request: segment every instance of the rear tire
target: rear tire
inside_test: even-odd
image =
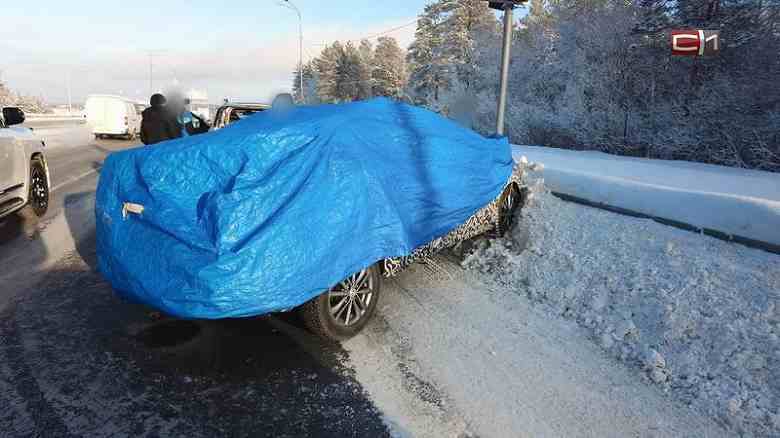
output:
[[[362,330],[374,314],[380,294],[382,277],[377,264],[349,277],[319,296],[304,304],[299,311],[304,323],[309,330],[323,339],[334,341],[342,341],[353,337]]]
[[[29,183],[28,204],[22,209],[21,214],[24,217],[29,217],[33,215],[39,217],[44,216],[48,209],[50,194],[44,162],[39,158],[32,158],[30,165],[30,174]]]

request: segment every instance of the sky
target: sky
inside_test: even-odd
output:
[[[67,103],[69,87],[73,103],[82,103],[89,94],[118,94],[147,101],[151,90],[192,89],[206,90],[212,103],[223,99],[264,101],[279,92],[290,90],[292,73],[298,62],[298,20],[295,12],[282,6],[283,0],[190,0],[186,1],[156,0],[113,1],[109,0],[32,0],[27,2],[6,1],[0,8],[0,78],[14,91],[42,97],[49,103]],[[414,22],[428,0],[394,0],[376,1],[354,0],[293,0],[303,15],[304,61],[318,54],[324,44],[336,40],[359,39]],[[405,46],[412,42],[415,26],[411,25],[388,33]],[[150,88],[150,57],[152,68],[152,88]]]

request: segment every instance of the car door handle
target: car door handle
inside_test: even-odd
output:
[[[141,215],[145,209],[143,205],[133,203],[125,202],[123,205],[122,213],[123,219],[127,219],[128,215],[131,214]]]

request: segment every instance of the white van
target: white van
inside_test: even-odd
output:
[[[128,99],[119,96],[105,95],[90,95],[86,101],[85,110],[87,122],[91,127],[92,131],[96,138],[101,138],[111,136],[121,136],[131,140],[135,138],[140,132],[141,115],[137,112],[135,103]]]

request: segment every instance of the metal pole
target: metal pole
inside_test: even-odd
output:
[[[299,75],[299,95],[301,103],[305,103],[304,87],[304,83],[303,78],[304,78],[303,69],[303,42],[302,19],[302,15],[299,9],[289,0],[285,0],[285,4],[291,9],[295,11],[298,17],[299,23],[299,61],[298,65]]]
[[[68,114],[72,116],[72,100],[71,81],[71,77],[72,73],[70,72],[68,73],[67,84],[68,104]]]
[[[149,51],[149,96],[150,96],[154,93],[153,86],[153,53]]]
[[[302,19],[299,11],[298,13],[299,21],[299,64],[300,86],[300,95],[301,103],[305,103],[304,88],[304,76],[302,58],[303,60],[303,42],[302,23]]]
[[[497,115],[497,123],[496,132],[498,136],[505,136],[505,119],[507,98],[508,80],[510,61],[511,47],[513,31],[513,11],[514,5],[508,3],[504,5],[504,16],[503,23],[504,27],[503,42],[500,91]]]

